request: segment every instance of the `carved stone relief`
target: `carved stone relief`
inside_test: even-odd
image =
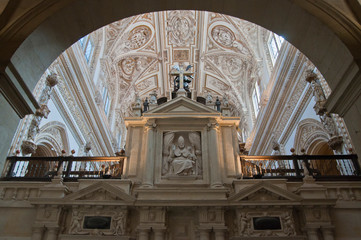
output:
[[[202,162],[201,139],[201,132],[165,132],[163,136],[163,151],[162,176],[166,177],[179,176],[185,176],[202,177]]]
[[[169,44],[175,46],[186,46],[194,43],[194,39],[196,30],[196,26],[197,26],[195,18],[195,13],[192,11],[167,11],[168,16],[167,21],[167,32],[169,39]]]
[[[127,217],[128,213],[127,209],[123,208],[111,207],[93,208],[89,207],[78,207],[71,210],[71,218],[70,225],[64,229],[69,229],[64,232],[73,235],[104,235],[109,236],[114,235],[123,236],[127,234]],[[86,228],[84,222],[86,217],[96,217],[98,216],[112,219],[111,220],[110,227],[107,229],[92,229]],[[99,222],[100,224],[103,222]]]
[[[212,39],[221,46],[227,48],[232,48],[233,46],[233,42],[236,40],[235,35],[228,27],[220,25],[218,25],[213,28],[211,32]]]
[[[151,29],[147,26],[143,25],[135,28],[131,31],[128,37],[128,40],[127,45],[128,45],[130,49],[137,49],[142,47],[150,40],[151,36]]]
[[[238,236],[245,237],[250,236],[255,237],[272,236],[276,236],[280,237],[285,236],[296,236],[296,228],[295,223],[293,217],[292,210],[288,209],[282,210],[277,210],[257,211],[245,209],[245,210],[241,209],[237,211],[237,223],[236,223],[238,230]],[[270,218],[279,219],[280,223],[280,229],[272,229],[256,230],[255,225],[255,219],[262,218]]]

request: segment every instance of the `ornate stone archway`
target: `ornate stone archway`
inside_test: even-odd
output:
[[[60,1],[53,1],[39,2],[26,1],[26,6],[21,5],[22,1],[10,4],[6,6],[1,17],[4,23],[0,32],[1,57],[0,61],[1,87],[3,95],[1,99],[1,111],[9,113],[6,118],[1,119],[1,130],[5,132],[2,138],[3,146],[0,150],[4,157],[17,123],[16,119],[35,110],[38,106],[31,93],[37,81],[45,70],[57,56],[79,38],[100,27],[122,18],[146,12],[174,9],[192,9],[214,11],[242,18],[258,24],[283,36],[291,43],[303,52],[320,70],[334,91],[330,97],[327,105],[329,111],[338,113],[344,117],[349,128],[352,139],[359,152],[361,138],[359,134],[361,127],[355,124],[361,117],[357,107],[359,100],[360,81],[361,29],[357,19],[353,19],[344,13],[348,11],[347,4],[344,10],[324,1],[269,1],[265,0],[245,1],[199,1],[185,0],[180,3],[176,1],[156,1],[136,0],[131,2],[114,0],[106,1],[95,1],[91,0],[77,1],[66,0]],[[21,8],[23,12],[15,14]]]

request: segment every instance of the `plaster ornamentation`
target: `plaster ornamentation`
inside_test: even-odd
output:
[[[146,43],[150,40],[151,36],[151,29],[147,26],[144,25],[136,27],[129,33],[128,40],[126,43],[126,47],[127,45],[131,50],[138,49],[146,45]]]
[[[186,46],[194,43],[197,24],[195,17],[195,11],[168,11],[167,14],[167,32],[169,39],[169,44],[175,46]]]
[[[256,211],[248,209],[237,210],[237,218],[238,236],[243,237],[259,237],[272,236],[277,237],[296,236],[296,230],[294,222],[293,217],[292,211],[288,209],[281,210],[273,209],[269,209],[265,211]],[[264,217],[271,217],[278,218],[280,221],[281,228],[272,230],[256,230],[254,226],[254,222],[256,218],[261,218]]]
[[[232,30],[225,26],[219,25],[213,28],[211,32],[212,39],[218,44],[223,47],[228,48],[232,48],[233,46],[234,41],[236,40],[235,35]]]

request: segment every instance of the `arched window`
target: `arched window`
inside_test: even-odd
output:
[[[79,40],[79,43],[82,49],[83,49],[84,55],[86,59],[87,63],[89,63],[92,56],[93,50],[93,43],[90,37],[89,36],[85,36]]]
[[[106,115],[107,117],[109,112],[110,106],[110,98],[109,96],[107,87],[104,87],[103,90],[102,98],[104,103],[104,111]]]
[[[268,45],[272,61],[272,62],[274,65],[278,56],[282,45],[284,41],[284,38],[277,35],[278,34],[271,33],[270,36],[268,43]]]
[[[255,86],[252,93],[252,101],[254,109],[255,115],[255,117],[257,117],[259,112],[260,104],[259,105],[260,101],[260,90],[258,82],[257,83],[256,81]]]

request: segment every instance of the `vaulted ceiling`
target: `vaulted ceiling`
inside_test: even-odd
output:
[[[260,81],[264,76],[264,71],[269,71],[271,63],[266,46],[268,31],[252,23],[232,17],[216,13],[193,11],[167,11],[163,12],[149,13],[128,18],[111,24],[99,30],[97,35],[104,47],[99,55],[100,59],[102,72],[102,81],[109,85],[112,97],[116,97],[116,102],[120,107],[116,107],[121,111],[123,116],[130,115],[130,107],[137,93],[142,100],[155,90],[158,96],[169,96],[173,88],[173,81],[169,74],[173,66],[178,64],[193,65],[194,79],[190,86],[193,96],[205,96],[209,93],[214,96],[227,96],[236,116],[250,111],[250,92],[255,81]]]

